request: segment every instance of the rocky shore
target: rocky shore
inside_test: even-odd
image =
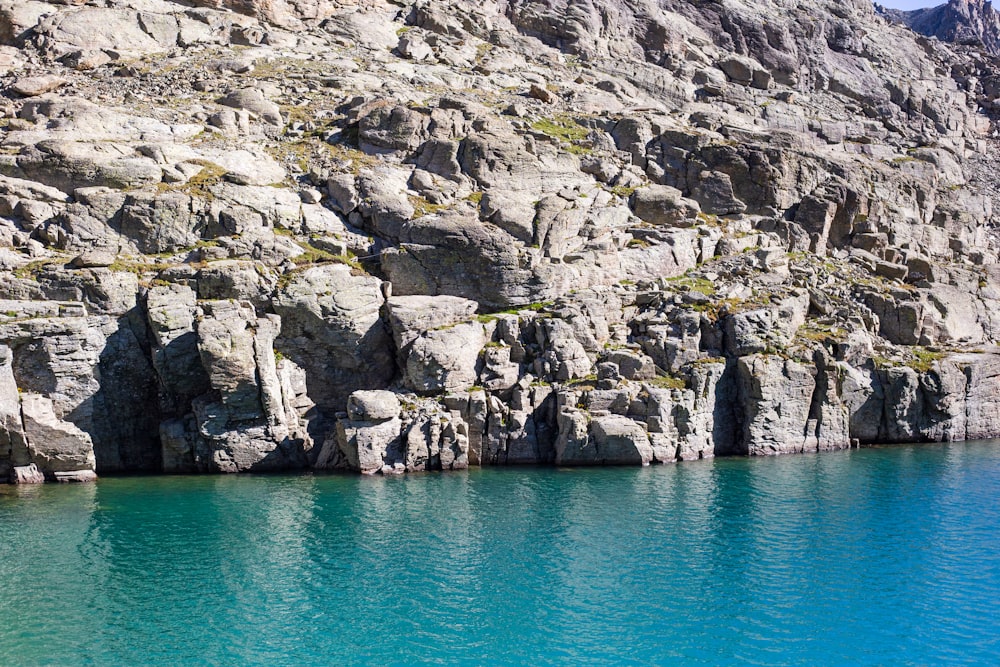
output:
[[[994,112],[1000,104],[997,62],[978,45],[951,44],[917,35],[863,1],[497,0],[216,0],[181,3],[164,0],[0,0],[0,481],[89,481],[106,472],[225,473],[312,468],[391,474],[495,464],[644,465],[729,455],[765,455],[844,448],[875,442],[949,441],[1000,436],[1000,249],[996,229],[1000,181]]]

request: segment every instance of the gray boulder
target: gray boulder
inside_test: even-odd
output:
[[[585,414],[577,409],[565,408],[559,414],[559,433],[556,443],[556,465],[578,466],[595,465],[648,465],[654,459],[654,453],[645,430],[640,424],[625,416],[613,415],[594,417],[589,424]]]
[[[678,226],[693,226],[696,222],[696,217],[700,210],[698,203],[690,199],[683,198],[681,191],[673,187],[658,185],[652,185],[635,191],[631,202],[634,214],[644,221],[655,225]]]
[[[414,340],[406,357],[404,381],[408,388],[420,394],[429,394],[464,390],[474,385],[478,377],[481,351],[490,339],[494,323],[485,324],[474,321],[443,328],[428,331]]]
[[[310,397],[323,409],[331,414],[342,411],[350,394],[358,389],[381,389],[387,385],[396,372],[390,334],[380,314],[385,302],[381,280],[367,275],[355,275],[351,267],[340,264],[323,264],[296,272],[279,289],[273,300],[274,310],[282,317],[282,332],[277,344],[280,352],[306,370]]]
[[[355,391],[348,399],[347,408],[348,418],[354,421],[364,421],[379,422],[399,417],[401,410],[401,406],[397,395],[388,391]]]
[[[57,417],[51,399],[35,394],[21,394],[21,408],[28,453],[32,463],[48,477],[56,478],[60,476],[67,480],[77,479],[84,481],[92,477],[96,466],[93,443],[89,435],[74,425]]]
[[[262,91],[256,88],[244,88],[232,92],[219,99],[218,103],[225,106],[247,111],[256,115],[266,123],[276,126],[283,125],[280,107],[266,97]]]

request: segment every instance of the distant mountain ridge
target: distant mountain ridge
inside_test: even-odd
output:
[[[895,10],[876,5],[877,10],[883,15],[908,26],[919,33],[953,43],[967,45],[981,45],[988,52],[994,55],[1000,55],[1000,15],[989,0],[951,0],[947,3],[936,7],[908,11]]]

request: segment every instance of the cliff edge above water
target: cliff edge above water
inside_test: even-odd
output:
[[[883,16],[869,2],[619,0],[171,2],[163,0],[0,1],[0,479],[77,481],[120,472],[235,472],[314,468],[389,473],[512,464],[641,465],[726,455],[760,455],[845,448],[861,443],[959,440],[1000,436],[1000,253],[994,212],[1000,187],[994,114],[1000,95],[996,61],[983,47],[930,40]]]

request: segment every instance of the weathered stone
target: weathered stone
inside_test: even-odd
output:
[[[559,434],[556,444],[556,463],[560,465],[648,465],[653,459],[653,451],[644,428],[640,424],[624,416],[614,415],[596,417],[589,423],[583,412],[570,409],[565,409],[559,413]]]
[[[444,328],[427,331],[413,341],[406,359],[404,380],[408,388],[418,393],[428,394],[468,389],[476,383],[481,350],[489,340],[492,326],[473,321]]]
[[[32,478],[30,439],[17,389],[33,397],[34,425],[81,449],[89,436],[95,465],[67,464],[47,478],[84,479],[105,471],[232,472],[306,466],[396,472],[528,463],[671,462],[719,455],[836,449],[858,442],[952,440],[998,433],[994,345],[1000,338],[1000,278],[991,115],[1000,109],[1000,79],[980,51],[925,41],[882,19],[866,0],[797,3],[793,18],[774,3],[508,2],[498,11],[463,1],[408,3],[307,0],[196,0],[197,9],[159,0],[0,2],[0,71],[6,78],[0,177],[0,375],[0,477]],[[988,49],[992,15],[974,5],[956,12]],[[214,52],[230,43],[248,47],[233,56]]]
[[[722,172],[706,172],[700,174],[698,184],[692,192],[692,197],[700,206],[705,213],[712,215],[725,215],[742,213],[747,209],[746,204],[736,198],[730,176]]]
[[[218,100],[219,104],[253,113],[269,124],[279,126],[283,124],[280,107],[265,97],[261,90],[254,88],[246,88],[234,91]]]
[[[83,253],[73,258],[70,263],[74,268],[87,268],[108,267],[115,263],[115,255],[107,252],[95,251]]]
[[[746,415],[743,431],[744,446],[750,455],[769,455],[816,450],[815,426],[810,430],[810,412],[816,383],[813,370],[796,362],[771,356],[751,356],[740,359],[738,363],[741,397]]]
[[[697,202],[683,197],[681,191],[673,187],[652,185],[636,191],[632,199],[632,207],[636,215],[643,220],[652,224],[674,226],[693,226],[696,222],[696,217],[700,210]]]
[[[397,463],[403,464],[403,459],[401,432],[402,425],[398,417],[379,422],[352,421],[340,420],[337,426],[337,441],[340,449],[346,457],[349,467],[364,474],[372,474],[380,472],[386,467],[393,468]]]
[[[12,484],[40,484],[45,482],[44,474],[39,470],[35,464],[30,464],[26,466],[17,466],[12,469],[10,480]]]
[[[653,460],[653,453],[644,428],[638,423],[626,417],[615,415],[604,417],[595,417],[590,426],[598,458],[598,462],[605,465],[647,465]]]
[[[66,84],[66,80],[60,77],[52,75],[45,75],[33,77],[24,77],[17,79],[11,87],[12,92],[23,97],[35,97],[53,91]]]
[[[20,399],[12,368],[13,358],[11,348],[0,345],[0,482],[15,475],[15,469],[29,465],[30,460],[22,422]]]
[[[320,407],[333,413],[344,409],[349,395],[359,389],[379,389],[386,386],[395,373],[391,337],[379,313],[385,301],[381,288],[382,281],[367,275],[353,275],[351,268],[340,264],[325,264],[294,273],[291,278],[278,292],[273,300],[275,311],[282,317],[282,331],[278,341],[279,351],[307,371],[309,394]]]
[[[473,317],[478,307],[476,302],[458,297],[444,296],[413,296],[397,297],[393,296],[387,300],[389,319],[392,328],[394,341],[398,350],[404,351],[421,335],[433,329],[439,329],[467,321]]]
[[[58,473],[75,473],[82,470],[93,471],[96,465],[93,443],[89,435],[74,425],[58,418],[55,414],[52,401],[46,397],[35,394],[21,394],[21,407],[28,452],[31,461],[47,476],[54,476]]]
[[[400,416],[401,407],[398,397],[394,393],[387,391],[356,391],[348,398],[347,409],[349,419],[356,421],[378,422],[396,418]]]

